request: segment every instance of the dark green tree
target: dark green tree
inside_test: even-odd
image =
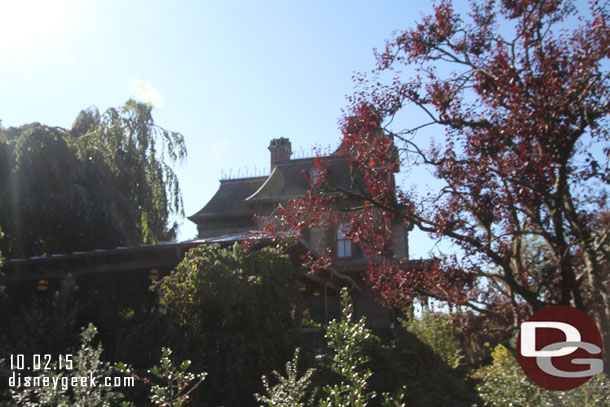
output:
[[[8,148],[8,143],[6,139],[3,134],[2,122],[0,120],[0,202],[4,202],[3,198],[6,192],[7,188],[7,175],[9,171]],[[0,250],[0,277],[2,276],[1,271],[2,266],[3,262],[2,252]],[[0,226],[0,247],[2,247],[1,241],[5,237]],[[0,290],[2,290],[2,286],[0,286]]]
[[[0,252],[0,277],[2,277],[3,276],[2,269],[3,262],[4,260],[2,256],[2,252]],[[0,295],[3,293],[5,286],[1,285],[0,286]],[[1,228],[0,230],[0,239],[4,238],[3,237],[3,234]]]
[[[298,338],[293,314],[299,293],[293,277],[294,268],[288,258],[277,249],[265,248],[258,250],[249,250],[236,245],[231,248],[221,248],[217,246],[202,246],[189,252],[173,273],[162,280],[158,287],[161,310],[167,318],[168,345],[181,357],[191,359],[196,371],[208,371],[208,376],[202,386],[197,403],[207,405],[246,406],[254,404],[253,393],[263,390],[260,381],[261,376],[281,367],[292,354]]]
[[[168,225],[170,214],[183,214],[179,183],[171,166],[187,156],[182,134],[163,129],[154,123],[151,106],[130,100],[118,108],[111,108],[102,114],[94,107],[80,112],[71,130],[34,123],[16,128],[0,129],[0,213],[0,223],[6,235],[0,247],[11,258],[154,242],[174,239],[177,226]]]

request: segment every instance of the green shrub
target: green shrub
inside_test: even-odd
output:
[[[378,393],[389,393],[393,394],[404,392],[404,398],[408,407],[460,407],[476,405],[482,403],[477,395],[474,382],[466,373],[466,366],[456,363],[462,360],[462,349],[459,339],[459,331],[452,326],[448,316],[435,317],[424,314],[420,319],[402,320],[392,339],[388,344],[368,340],[363,349],[369,358],[368,364],[373,372],[370,382],[371,388]]]
[[[104,377],[121,378],[120,384],[132,387],[137,379],[150,386],[150,400],[153,406],[162,407],[182,407],[189,401],[191,392],[205,379],[206,373],[195,374],[188,372],[190,361],[186,360],[177,365],[170,359],[171,352],[170,348],[163,348],[160,363],[149,370],[149,378],[136,376],[130,366],[120,363],[115,366],[101,360],[102,345],[94,346],[92,341],[98,330],[91,324],[81,332],[81,345],[72,359],[66,355],[66,360],[71,360],[71,368],[66,361],[63,368],[54,362],[40,375],[49,377],[50,386],[38,385],[27,385],[23,376],[15,376],[21,379],[10,391],[12,402],[4,404],[0,402],[0,406],[9,405],[13,406],[34,407],[50,406],[57,407],[115,407],[135,407],[132,403],[126,401],[120,387],[106,387]],[[72,378],[87,378],[87,385],[72,386],[71,382]],[[5,365],[6,361],[0,359],[0,365]]]
[[[322,407],[361,407],[372,405],[377,393],[369,388],[369,380],[373,374],[368,365],[369,359],[364,349],[367,344],[371,343],[380,344],[379,339],[366,328],[364,317],[357,321],[352,321],[352,306],[349,300],[347,289],[343,288],[341,292],[343,313],[341,321],[334,320],[329,323],[325,336],[327,340],[329,365],[321,367],[329,370],[333,373],[337,383],[330,377],[324,376],[328,381],[321,390],[316,388],[311,394],[308,390],[312,383],[311,377],[315,369],[309,369],[303,376],[299,377],[297,369],[298,357],[298,349],[295,353],[293,361],[286,364],[286,378],[275,371],[273,373],[279,383],[270,387],[267,378],[263,375],[263,383],[268,395],[262,396],[255,394],[257,401],[266,403],[270,407],[289,407],[312,406],[316,404]],[[380,406],[391,407],[404,407],[403,400],[404,396],[402,392],[397,394],[383,393]],[[314,396],[318,393],[322,393],[322,397],[315,403]],[[307,402],[302,401],[309,393],[311,396]]]
[[[29,301],[22,301],[23,305],[10,322],[10,328],[6,333],[6,337],[3,341],[6,348],[1,351],[9,353],[19,353],[29,355],[42,352],[57,354],[64,353],[69,348],[78,344],[79,332],[76,321],[79,305],[76,301],[74,295],[78,288],[73,278],[66,278],[61,281],[60,288],[49,297],[30,296]],[[14,301],[14,298],[10,298],[6,301]]]
[[[82,331],[80,347],[74,356],[72,369],[59,369],[57,362],[51,363],[51,370],[45,370],[43,375],[49,377],[50,383],[57,383],[57,385],[41,386],[23,386],[9,390],[15,405],[29,407],[45,406],[64,407],[98,407],[127,406],[128,404],[123,402],[124,396],[116,388],[101,386],[102,377],[112,377],[115,371],[110,364],[101,361],[102,348],[99,344],[96,348],[92,342],[98,330],[92,325]],[[97,385],[81,385],[72,387],[70,383],[71,378],[78,377],[91,377],[96,379]]]
[[[180,407],[188,403],[190,399],[190,395],[201,383],[207,375],[207,373],[193,373],[188,371],[192,361],[186,360],[177,365],[170,357],[172,353],[171,349],[167,348],[162,348],[162,353],[159,365],[153,366],[148,372],[153,378],[142,378],[134,373],[132,367],[121,363],[117,364],[117,369],[123,373],[150,385],[150,400],[155,407]]]
[[[365,317],[356,322],[352,322],[352,306],[348,299],[347,289],[343,288],[341,292],[343,313],[343,317],[340,321],[334,320],[330,322],[325,335],[331,352],[332,361],[329,367],[342,379],[339,384],[325,386],[322,390],[326,395],[326,399],[321,401],[320,406],[349,407],[359,407],[368,405],[371,399],[375,397],[377,393],[368,391],[368,381],[373,372],[366,365],[368,358],[362,351],[363,345],[372,335],[370,330],[365,327]]]
[[[483,367],[476,372],[476,376],[480,381],[477,389],[486,406],[491,407],[503,407],[507,406],[520,407],[569,407],[574,406],[583,407],[606,406],[610,405],[610,381],[603,375],[595,376],[582,386],[576,389],[565,392],[548,391],[533,383],[526,377],[513,354],[505,346],[499,345],[494,348],[492,355],[493,361],[491,365]]]
[[[293,268],[288,258],[277,249],[268,248],[249,250],[236,244],[231,248],[224,248],[214,245],[207,245],[191,250],[174,271],[160,282],[158,289],[161,312],[166,318],[169,346],[181,357],[190,359],[198,370],[206,370],[209,375],[194,397],[199,404],[234,406],[254,405],[253,393],[263,390],[258,378],[271,370],[280,368],[291,355],[298,342],[298,335],[294,317],[295,303],[299,296]]]
[[[299,407],[314,406],[315,391],[310,388],[312,384],[311,377],[315,370],[312,368],[307,370],[303,375],[299,377],[298,366],[300,349],[296,348],[294,355],[293,360],[286,363],[286,377],[275,371],[271,372],[277,383],[271,386],[267,377],[262,375],[262,382],[267,395],[254,394],[255,397],[258,402],[265,403],[270,407]]]
[[[446,314],[438,313],[425,312],[418,318],[414,318],[408,321],[402,321],[404,328],[415,335],[418,339],[431,348],[433,352],[437,355],[452,368],[456,368],[462,363],[464,356],[459,337],[460,333],[451,323],[451,316]]]

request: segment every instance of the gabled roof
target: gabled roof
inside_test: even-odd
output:
[[[263,177],[258,177],[224,180],[220,180],[220,187],[212,198],[203,208],[193,215],[187,218],[194,222],[208,218],[214,218],[238,216],[250,216],[255,213],[246,205],[245,199],[257,191],[269,177],[265,176]]]

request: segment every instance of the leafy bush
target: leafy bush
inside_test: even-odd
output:
[[[162,352],[160,364],[152,367],[148,372],[154,376],[154,382],[147,378],[142,378],[133,373],[132,367],[121,363],[117,364],[117,369],[124,373],[144,382],[151,385],[150,390],[150,401],[157,407],[180,407],[186,404],[190,399],[190,395],[206,377],[208,373],[193,373],[187,371],[192,361],[186,360],[177,365],[170,357],[172,352],[170,348],[162,348]]]
[[[437,355],[451,367],[455,368],[459,366],[464,357],[459,337],[459,332],[451,323],[451,316],[446,314],[426,312],[419,318],[414,318],[408,321],[403,321],[403,325],[406,330],[416,335],[417,338],[432,349],[436,355]]]
[[[73,361],[73,369],[59,371],[57,362],[52,363],[51,370],[45,370],[44,375],[49,377],[50,383],[55,383],[59,385],[21,387],[16,390],[11,389],[10,393],[16,406],[36,407],[41,406],[68,407],[74,406],[79,407],[96,407],[127,406],[128,404],[122,402],[124,396],[114,388],[104,386],[99,383],[95,385],[75,386],[73,387],[69,385],[71,378],[76,377],[93,377],[99,382],[101,377],[112,377],[115,371],[111,365],[101,361],[102,346],[93,347],[92,341],[98,330],[90,324],[81,334],[81,343]]]
[[[72,368],[67,368],[67,361],[62,369],[56,362],[50,363],[50,369],[43,372],[48,377],[50,385],[26,385],[22,377],[16,388],[9,391],[12,398],[11,404],[0,402],[0,406],[13,405],[28,407],[39,407],[43,406],[64,407],[74,406],[81,407],[133,407],[133,404],[125,400],[124,394],[115,387],[107,387],[104,378],[121,378],[120,383],[125,386],[138,380],[150,386],[150,400],[155,407],[182,407],[189,401],[191,392],[204,380],[206,373],[189,373],[190,360],[186,360],[177,365],[170,359],[171,352],[170,348],[163,348],[160,364],[151,368],[149,372],[152,378],[142,378],[135,374],[130,366],[120,363],[115,366],[101,360],[102,345],[94,346],[92,341],[98,330],[91,324],[81,333],[81,344],[73,359]],[[87,378],[87,385],[72,386],[72,378]],[[0,360],[0,365],[6,364],[5,360]]]
[[[341,292],[343,313],[343,317],[341,321],[334,320],[329,323],[325,336],[331,350],[332,362],[330,366],[331,370],[341,377],[341,383],[332,386],[327,384],[322,390],[328,396],[319,405],[324,406],[334,406],[338,407],[349,406],[358,407],[367,405],[371,399],[376,396],[376,392],[367,392],[368,379],[372,376],[371,370],[365,366],[369,359],[362,353],[362,347],[372,334],[365,326],[365,317],[356,322],[352,322],[352,306],[348,299],[347,289],[343,288]]]
[[[475,383],[465,372],[465,366],[459,365],[456,369],[457,361],[463,361],[457,330],[449,324],[449,318],[444,316],[438,317],[428,317],[424,314],[423,318],[404,320],[396,331],[393,340],[387,344],[370,340],[364,347],[364,351],[369,357],[368,364],[373,372],[370,382],[371,388],[378,393],[398,393],[404,391],[406,403],[409,407],[460,407],[478,405],[481,401],[476,394]]]
[[[51,297],[43,298],[32,295],[28,302],[23,305],[9,323],[10,327],[3,341],[7,349],[2,350],[12,353],[21,353],[25,354],[40,353],[42,349],[46,353],[63,353],[70,347],[78,344],[79,331],[76,324],[78,306],[74,294],[77,289],[74,279],[68,278],[61,281],[60,288]],[[15,299],[8,298],[7,302]]]
[[[343,288],[341,292],[343,317],[340,321],[334,320],[328,325],[326,335],[330,363],[328,367],[336,376],[339,383],[331,384],[325,384],[321,390],[323,396],[317,404],[322,407],[361,407],[369,405],[377,395],[375,391],[371,390],[368,382],[373,374],[371,370],[367,365],[369,360],[364,351],[365,345],[371,340],[377,344],[380,340],[365,327],[365,317],[356,322],[352,321],[352,306],[349,300],[347,289]],[[307,389],[312,385],[311,377],[315,369],[310,369],[300,378],[297,371],[298,355],[297,349],[293,361],[286,364],[286,377],[282,376],[274,370],[273,374],[279,382],[275,386],[269,386],[267,378],[263,375],[263,383],[268,396],[254,395],[258,401],[267,403],[269,407],[293,407],[314,405],[314,395],[320,391],[319,388],[313,391],[309,400],[303,405],[302,400],[308,393]],[[397,394],[383,393],[381,405],[388,407],[404,407],[402,401],[405,396],[401,393]]]
[[[169,345],[181,357],[191,359],[197,369],[209,372],[209,376],[194,397],[199,404],[245,406],[254,403],[253,394],[262,390],[259,379],[264,373],[282,366],[291,355],[298,339],[296,324],[293,317],[295,305],[299,295],[293,276],[294,270],[288,258],[278,250],[270,248],[251,250],[235,245],[231,248],[222,248],[216,245],[207,245],[191,250],[173,273],[162,280],[158,287],[161,312],[166,318]]]
[[[275,385],[271,386],[266,376],[262,376],[262,380],[263,386],[268,396],[257,394],[254,395],[258,402],[266,403],[270,407],[298,407],[313,406],[314,402],[315,390],[313,393],[310,388],[312,384],[311,377],[316,370],[312,368],[307,370],[303,375],[299,377],[298,372],[298,366],[300,349],[296,348],[294,355],[293,360],[286,363],[286,377],[275,371],[271,372],[277,382]]]
[[[599,375],[592,378],[584,385],[571,391],[563,392],[548,391],[531,382],[522,371],[517,360],[506,347],[499,345],[494,348],[492,355],[493,363],[478,370],[476,376],[481,380],[477,389],[486,406],[491,407],[503,407],[507,406],[522,407],[567,407],[576,406],[583,407],[606,406],[610,405],[610,382],[605,375]]]

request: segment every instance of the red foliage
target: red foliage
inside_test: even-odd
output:
[[[327,195],[332,186],[315,186],[303,199],[295,200],[280,211],[280,218],[292,227],[327,227],[348,220],[346,234],[361,245],[372,258],[368,279],[391,304],[402,305],[419,296],[464,305],[510,329],[536,309],[551,304],[572,304],[593,316],[610,346],[609,227],[606,197],[610,180],[608,119],[610,95],[607,66],[610,41],[608,8],[594,0],[587,9],[570,1],[551,0],[487,1],[474,2],[468,16],[459,16],[447,0],[435,4],[434,12],[414,28],[397,33],[377,55],[377,67],[372,74],[357,76],[358,92],[349,99],[351,104],[341,124],[343,140],[339,153],[349,162],[362,186],[358,194]],[[399,220],[454,243],[460,255],[418,265],[393,256],[390,224]],[[434,196],[417,197],[395,189],[394,176],[402,160],[430,166],[445,186]],[[418,107],[430,121],[407,129],[396,129],[401,110],[408,105]],[[445,130],[444,142],[426,149],[418,131],[430,125]],[[407,76],[397,72],[403,65],[416,72]],[[386,84],[386,72],[396,72],[393,80]]]

